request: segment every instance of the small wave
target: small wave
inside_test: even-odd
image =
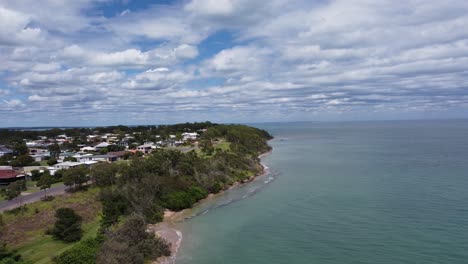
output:
[[[225,201],[221,201],[217,204],[212,205],[208,208],[195,213],[192,215],[181,220],[176,222],[184,222],[193,218],[197,216],[202,215],[207,213],[211,210],[213,210],[227,206],[234,203],[248,198],[256,194],[268,185],[277,179],[279,175],[277,172],[273,173],[269,171],[267,172],[269,173],[256,178],[260,180],[268,175],[267,179],[263,181],[261,185],[252,185],[253,183],[248,184],[244,185],[240,185],[239,187],[254,187],[248,190],[248,192],[237,198],[231,198]],[[258,184],[260,181],[256,181]]]

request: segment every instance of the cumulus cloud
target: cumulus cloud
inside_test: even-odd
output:
[[[434,2],[411,0],[403,2],[360,0],[351,2],[344,0],[320,1],[293,0],[252,1],[242,0],[191,0],[162,5],[150,5],[134,10],[116,10],[115,16],[105,17],[99,7],[113,3],[88,0],[67,2],[57,1],[0,1],[0,58],[0,85],[1,115],[6,118],[14,111],[19,116],[41,120],[40,113],[48,112],[61,120],[68,115],[78,116],[83,123],[100,123],[89,118],[92,113],[98,121],[113,123],[114,113],[126,109],[119,116],[124,123],[143,122],[152,123],[194,120],[235,121],[332,119],[425,117],[426,112],[432,116],[459,117],[468,112],[468,81],[465,77],[468,71],[468,3],[453,0]]]

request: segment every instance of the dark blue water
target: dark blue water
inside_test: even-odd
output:
[[[258,125],[275,135],[275,140],[270,142],[275,151],[263,160],[270,168],[271,174],[259,179],[251,185],[234,190],[210,204],[212,209],[179,225],[184,234],[184,240],[178,255],[177,264],[242,263],[382,263],[447,264],[468,263],[468,121],[401,121],[395,122],[300,123]]]

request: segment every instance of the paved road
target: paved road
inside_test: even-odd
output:
[[[44,195],[44,191],[40,191],[38,192],[22,196],[22,204],[28,204],[33,203],[40,200]],[[13,209],[18,207],[19,205],[19,197],[18,197],[11,201],[6,201],[0,202],[0,212]],[[64,185],[59,185],[61,186],[56,186],[51,188],[47,190],[47,195],[50,196],[54,196],[59,195],[64,193],[67,187]]]

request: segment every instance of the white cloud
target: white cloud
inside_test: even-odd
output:
[[[69,114],[85,119],[90,112],[104,118],[124,107],[128,113],[121,113],[122,118],[137,118],[151,122],[155,117],[174,121],[179,114],[185,118],[233,117],[233,121],[250,121],[251,117],[266,118],[307,119],[311,114],[315,117],[339,115],[351,118],[366,113],[377,118],[386,111],[412,113],[431,111],[453,116],[468,110],[468,81],[465,76],[468,71],[468,3],[452,0],[427,3],[419,0],[410,0],[405,2],[360,0],[352,2],[343,0],[324,1],[286,0],[259,1],[243,0],[192,0],[163,5],[152,5],[140,10],[117,10],[114,17],[103,17],[96,1],[86,0],[67,2],[51,0],[39,1],[0,1],[0,73],[2,104],[0,115],[16,108],[18,114],[27,112],[31,114],[49,111],[58,116]],[[27,97],[28,107],[20,99]],[[147,117],[141,117],[143,108]]]

